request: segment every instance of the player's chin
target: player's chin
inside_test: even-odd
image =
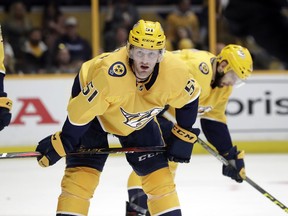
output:
[[[149,72],[143,71],[138,74],[139,76],[139,78],[144,79],[148,78],[149,77],[151,73]]]

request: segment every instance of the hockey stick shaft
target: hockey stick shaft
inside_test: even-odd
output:
[[[269,193],[253,181],[248,177],[246,175],[246,179],[244,179],[245,181],[261,193],[271,201],[278,206],[287,213],[288,213],[288,208],[282,203]],[[219,154],[213,149],[205,142],[199,138],[198,139],[199,144],[203,147],[210,153],[214,156],[225,165],[229,165],[229,163],[224,157]]]
[[[148,152],[146,153],[153,152],[162,152],[166,150],[166,148],[162,146],[151,146],[149,147],[130,147],[104,148],[84,149],[80,150],[76,152],[69,153],[68,155],[81,155],[86,154],[90,155],[97,154],[110,154],[127,153]],[[35,157],[41,156],[41,152],[30,151],[32,152],[16,152],[0,153],[0,159],[18,158],[22,158]]]

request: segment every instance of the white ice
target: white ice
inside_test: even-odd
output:
[[[246,182],[239,184],[221,175],[221,164],[217,159],[210,155],[193,155],[190,164],[181,164],[177,172],[176,181],[177,188],[184,216],[283,216],[288,214],[282,209]],[[44,169],[38,166],[35,158],[28,158],[24,159],[0,159],[0,216],[50,216],[55,215],[55,210],[58,196],[60,192],[60,182],[62,177],[64,165],[64,160],[62,160],[55,165]],[[104,171],[102,174],[100,184],[91,202],[89,216],[125,216],[125,202],[127,198],[126,186],[127,178],[131,169],[123,156],[113,156],[108,158]],[[246,154],[246,166],[247,176],[282,203],[287,206],[288,204],[288,154],[261,154],[257,155],[251,154]]]

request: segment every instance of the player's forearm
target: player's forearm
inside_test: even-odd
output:
[[[216,121],[205,119],[201,119],[201,127],[204,134],[208,141],[217,149],[219,153],[222,153],[228,151],[232,146],[232,142],[229,130],[226,124]]]
[[[197,99],[190,103],[179,109],[175,109],[176,115],[176,120],[178,125],[183,128],[188,129],[192,128],[196,120],[197,116],[199,99],[198,97]]]
[[[0,72],[0,92],[4,92],[4,80],[5,74]]]
[[[67,118],[62,128],[62,130],[61,135],[66,137],[70,142],[73,145],[77,145],[75,144],[79,143],[81,137],[88,129],[90,124],[87,124],[82,126],[78,126],[71,124],[71,123],[68,118]]]

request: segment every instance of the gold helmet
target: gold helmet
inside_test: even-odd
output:
[[[133,27],[129,34],[129,36],[128,42],[132,45],[141,48],[157,50],[160,50],[165,48],[165,42],[166,38],[163,30],[160,23],[158,22],[139,20]]]
[[[239,45],[232,44],[225,46],[221,51],[219,55],[217,55],[217,62],[220,63],[223,61],[227,61],[228,65],[226,66],[224,70],[224,74],[231,70],[233,70],[237,75],[240,79],[244,80],[248,78],[251,74],[253,70],[253,61],[250,53],[248,49],[241,46]]]

